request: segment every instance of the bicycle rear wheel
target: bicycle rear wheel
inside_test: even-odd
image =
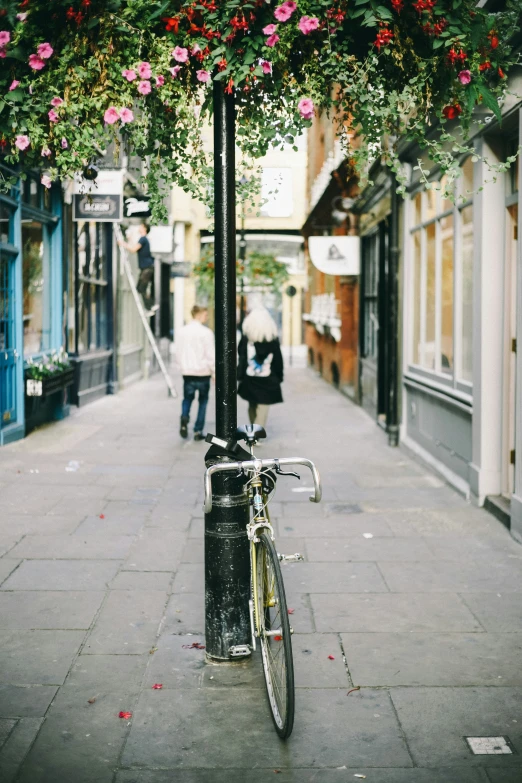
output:
[[[256,553],[256,589],[255,594],[256,623],[259,636],[268,699],[277,734],[283,739],[289,737],[293,728],[295,705],[294,677],[290,627],[283,581],[277,553],[269,533],[265,531],[259,534],[259,543],[255,544]]]

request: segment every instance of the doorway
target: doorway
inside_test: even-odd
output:
[[[362,405],[375,420],[385,425],[386,413],[386,357],[385,353],[386,315],[386,301],[385,297],[386,281],[387,237],[386,221],[382,221],[369,235],[362,238],[360,345],[359,384]]]

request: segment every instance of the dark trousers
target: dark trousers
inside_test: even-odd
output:
[[[150,268],[141,269],[137,284],[137,291],[141,294],[145,308],[149,311],[155,302],[151,295],[146,295],[150,284],[152,290],[152,285],[154,278],[154,267],[148,267]]]
[[[210,376],[204,376],[200,377],[192,376],[184,376],[184,398],[182,404],[182,416],[189,419],[191,406],[195,398],[196,392],[198,392],[198,412],[196,421],[194,427],[194,432],[202,432],[204,427],[206,411],[208,401],[210,386]]]

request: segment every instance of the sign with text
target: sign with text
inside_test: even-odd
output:
[[[360,271],[360,238],[356,236],[310,236],[308,240],[308,247],[311,260],[315,267],[325,274],[332,275],[358,275]]]
[[[73,204],[73,221],[80,221],[111,222],[118,222],[122,220],[122,198],[120,195],[112,194],[103,195],[99,194],[87,194],[81,195],[75,194]]]
[[[134,196],[132,197],[125,197],[124,202],[124,217],[129,218],[136,217],[143,218],[147,218],[151,216],[148,197],[144,196]]]
[[[74,184],[74,194],[79,195],[91,194],[96,195],[123,195],[123,170],[108,169],[106,170],[100,170],[94,180],[87,180],[79,173],[75,175]]]

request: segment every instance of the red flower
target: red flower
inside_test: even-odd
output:
[[[230,78],[224,92],[228,94],[232,94],[233,92],[233,90],[234,82],[232,78]]]
[[[454,65],[459,60],[462,64],[467,58],[467,54],[461,49],[457,53],[453,47],[452,47],[447,54],[447,58],[450,64]]]
[[[399,13],[404,8],[404,4],[403,0],[391,0],[391,3],[394,10]]]
[[[412,4],[414,9],[420,14],[424,11],[431,11],[436,4],[436,0],[416,0],[416,2]]]
[[[499,38],[495,35],[493,35],[490,40],[491,47],[492,49],[496,49],[498,47],[499,43]]]
[[[66,18],[70,21],[71,21],[75,18],[76,14],[76,13],[75,9],[71,6],[67,9],[66,14]]]
[[[450,120],[454,119],[459,116],[462,112],[462,108],[461,108],[460,104],[456,103],[455,104],[446,106],[443,109],[443,113],[446,119]]]
[[[504,79],[506,76],[502,70],[501,67],[498,67],[497,72],[500,78]]]
[[[175,17],[166,17],[161,20],[165,23],[167,32],[172,32],[175,34],[177,34],[179,30],[179,19]]]
[[[225,70],[225,69],[227,66],[227,60],[224,58],[222,58],[217,64],[218,70],[221,71]]]
[[[442,18],[434,25],[433,29],[435,36],[438,37],[445,29],[448,25],[448,21],[444,18]]]
[[[238,16],[234,16],[230,21],[231,26],[236,30],[249,30],[249,25],[245,18],[241,18]]]
[[[491,65],[490,61],[485,61],[479,65],[479,71],[482,72],[491,69],[492,66]]]
[[[128,720],[128,719],[132,718],[132,712],[122,711],[120,711],[118,717],[122,719]]]
[[[379,32],[374,43],[378,50],[380,50],[381,46],[386,46],[392,39],[394,34],[390,29],[383,27]]]
[[[153,684],[152,689],[161,689],[163,688],[163,684],[158,683],[154,683],[156,684]]]

